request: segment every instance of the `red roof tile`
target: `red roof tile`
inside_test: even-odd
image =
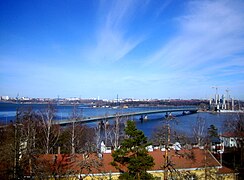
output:
[[[217,173],[218,174],[231,174],[235,173],[235,171],[231,169],[224,166],[221,168],[220,167]]]
[[[244,138],[244,132],[234,133],[236,132],[227,132],[225,133],[224,133],[220,136],[225,137],[239,137],[240,139],[240,137]]]
[[[116,168],[110,164],[113,160],[112,154],[103,154],[103,157],[101,159],[95,154],[91,154],[87,157],[81,154],[69,155],[57,154],[59,155],[51,154],[47,154],[43,155],[40,155],[37,157],[39,162],[50,162],[45,164],[50,167],[48,168],[61,172],[65,173],[67,171],[71,171],[78,174],[86,174],[90,173],[94,174],[104,172],[102,173],[119,172]],[[168,156],[170,160],[172,166],[176,169],[202,168],[206,166],[209,167],[214,167],[221,166],[219,163],[209,151],[200,149],[192,149],[190,150],[181,150],[177,152],[173,150],[168,151]],[[151,170],[163,170],[163,166],[165,161],[165,151],[155,150],[149,153],[154,159],[155,166]],[[95,163],[98,167],[93,167]]]
[[[177,152],[177,151],[172,150],[168,151],[168,155],[170,163],[174,168],[179,169],[197,168],[201,168],[206,166],[209,167],[213,167],[220,166],[220,164],[209,151],[200,149],[192,149],[190,150],[181,150]],[[155,166],[152,168],[155,170],[162,169],[162,165],[164,165],[165,159],[165,151],[163,152],[159,150],[148,153],[154,158]]]

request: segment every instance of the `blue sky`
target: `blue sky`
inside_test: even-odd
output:
[[[185,99],[198,98],[208,98],[216,92],[211,86],[218,86],[219,93],[224,93],[228,87],[233,98],[244,99],[244,0],[239,0],[196,0],[192,1],[172,0],[122,0],[118,1],[108,0],[29,0],[22,1],[16,0],[0,0],[0,95],[8,95],[15,98],[18,92],[20,96],[35,97],[74,97],[88,98],[95,97],[110,99],[116,98],[117,94],[122,98],[181,98]]]

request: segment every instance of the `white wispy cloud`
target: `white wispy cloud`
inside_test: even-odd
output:
[[[166,0],[159,3],[163,3],[159,6],[159,9],[155,11],[156,17],[157,17],[164,12],[165,9],[169,6],[172,1],[173,0]]]
[[[234,63],[235,60],[235,65],[239,66],[243,64],[241,59],[235,58],[234,62],[232,59],[233,55],[238,57],[238,53],[244,52],[244,20],[244,13],[241,8],[244,4],[242,1],[192,1],[188,4],[186,14],[176,19],[179,29],[178,34],[166,44],[162,45],[162,47],[149,58],[150,63],[161,64],[161,66],[166,66],[172,70],[179,71],[190,71],[199,73],[199,69],[204,73],[209,73],[211,69],[207,65],[211,65],[212,70],[217,70],[222,67],[218,65],[223,63],[225,67]]]
[[[144,40],[143,35],[130,35],[129,30],[129,26],[133,21],[136,17],[137,13],[143,9],[144,4],[138,1],[123,0],[125,1],[102,1],[101,5],[103,10],[97,15],[103,17],[97,18],[100,20],[99,25],[95,34],[96,39],[95,40],[95,44],[89,48],[85,50],[86,57],[85,58],[92,61],[97,62],[114,62],[122,58],[131,51],[139,44]]]

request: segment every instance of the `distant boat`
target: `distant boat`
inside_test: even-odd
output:
[[[120,107],[118,106],[113,106],[112,109],[118,109]]]
[[[123,106],[124,109],[128,109],[128,106],[126,105]]]

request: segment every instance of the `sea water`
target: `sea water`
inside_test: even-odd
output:
[[[192,133],[194,126],[196,126],[199,119],[202,119],[204,123],[202,125],[207,129],[210,125],[214,125],[218,129],[219,133],[224,132],[224,122],[229,119],[233,118],[232,114],[221,113],[211,114],[213,113],[203,112],[181,116],[179,112],[177,113],[172,113],[173,117],[169,122],[172,129],[178,132],[184,133],[192,137]],[[78,105],[77,108],[77,112],[80,117],[88,118],[94,116],[103,116],[111,114],[120,114],[130,112],[135,112],[152,110],[159,109],[159,107],[148,107],[126,108],[127,109],[120,108],[93,108],[89,106],[85,105]],[[19,109],[31,107],[34,111],[40,111],[44,110],[47,106],[46,104],[22,104],[4,103],[0,103],[0,124],[2,125],[10,123],[10,121],[14,121],[16,117],[16,110]],[[139,116],[130,117],[130,119],[135,121],[138,129],[142,130],[147,137],[151,137],[153,133],[158,128],[162,127],[165,123],[165,113],[161,113],[155,114],[148,115],[147,120],[141,121]],[[55,119],[67,119],[71,117],[74,109],[74,105],[60,105],[56,106]],[[87,123],[87,125],[93,127],[97,126],[98,122],[94,122],[90,123]],[[109,121],[113,124],[112,120]]]

